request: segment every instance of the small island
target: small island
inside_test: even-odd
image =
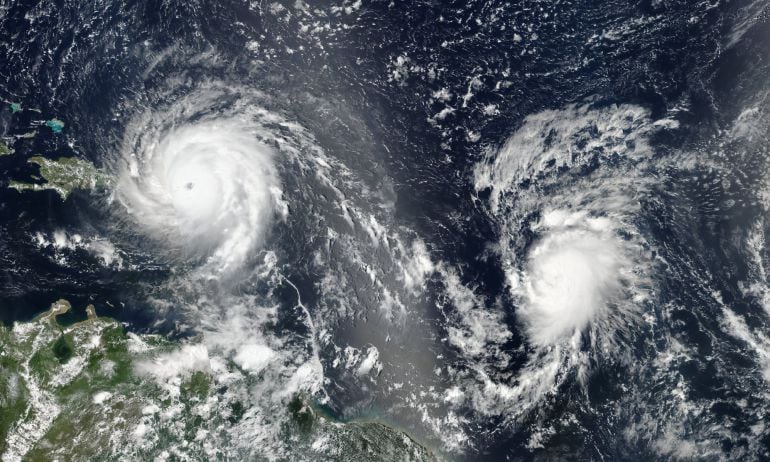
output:
[[[0,156],[5,156],[13,154],[14,150],[10,147],[3,141],[0,140]]]

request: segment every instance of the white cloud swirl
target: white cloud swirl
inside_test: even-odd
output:
[[[261,126],[257,118],[247,113],[205,115],[206,105],[212,103],[214,95],[195,95],[173,110],[148,115],[134,122],[127,132],[122,164],[116,190],[117,196],[135,222],[157,240],[183,257],[202,262],[201,270],[205,276],[215,278],[226,277],[243,266],[263,242],[277,211],[282,210],[280,182],[274,163],[274,151],[260,139]],[[190,108],[199,105],[202,117],[190,117]]]

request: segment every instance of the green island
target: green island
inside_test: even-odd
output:
[[[0,142],[0,156],[5,156],[13,154],[14,150],[8,146],[5,142],[1,141]]]
[[[274,402],[274,408],[260,411],[251,403],[262,378],[243,373],[231,362],[226,362],[225,370],[199,369],[175,371],[176,364],[159,362],[163,355],[178,355],[186,348],[206,348],[199,344],[172,342],[161,336],[126,332],[122,324],[112,319],[98,316],[94,305],[86,306],[87,320],[64,326],[56,318],[70,311],[72,306],[65,300],[59,300],[33,321],[16,323],[11,327],[0,325],[0,455],[3,460],[49,461],[54,460],[89,461],[127,460],[287,460],[306,460],[367,461],[438,460],[430,451],[403,432],[377,422],[338,422],[318,410],[307,396],[298,392]],[[164,381],[147,375],[148,368],[160,373]]]
[[[39,166],[40,174],[45,181],[44,183],[32,183],[10,180],[8,187],[21,192],[30,190],[34,191],[53,190],[59,194],[62,200],[66,200],[73,190],[79,189],[84,190],[90,190],[106,187],[109,183],[109,176],[86,160],[73,157],[64,157],[57,159],[49,159],[39,156],[29,158],[28,162]]]

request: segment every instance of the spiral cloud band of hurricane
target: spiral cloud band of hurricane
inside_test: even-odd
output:
[[[622,287],[622,272],[632,264],[625,250],[614,235],[611,222],[605,218],[592,218],[578,212],[552,211],[545,214],[538,227],[543,229],[546,235],[531,249],[521,283],[526,302],[519,312],[524,319],[529,337],[537,345],[547,345],[584,328],[595,316],[602,316],[608,302],[620,294]]]
[[[646,137],[655,128],[647,111],[637,106],[597,106],[587,103],[530,115],[501,148],[490,150],[489,155],[475,170],[476,191],[488,191],[490,212],[497,220],[501,231],[498,246],[516,319],[522,328],[529,346],[527,362],[514,379],[497,381],[482,373],[480,387],[473,395],[475,408],[483,414],[503,414],[506,419],[516,421],[557,392],[568,376],[574,374],[583,381],[593,364],[603,356],[611,360],[621,359],[626,336],[642,317],[652,293],[654,267],[646,240],[633,221],[639,210],[638,196],[646,193],[649,183],[641,174],[651,153]]]
[[[242,266],[262,243],[278,210],[281,199],[280,181],[275,169],[272,149],[258,140],[255,125],[248,113],[234,116],[176,122],[155,130],[149,122],[158,120],[158,115],[142,121],[130,132],[117,190],[119,199],[136,222],[154,238],[186,257],[203,260],[207,277],[221,277],[231,274]],[[175,116],[168,113],[159,116]]]
[[[492,188],[490,203],[494,213],[499,214],[506,233],[501,243],[511,292],[520,304],[517,313],[533,345],[547,346],[597,323],[609,327],[619,327],[634,320],[639,300],[644,299],[650,271],[637,230],[630,223],[638,207],[636,197],[647,187],[645,180],[625,181],[628,175],[638,176],[649,153],[646,137],[652,126],[646,111],[632,105],[599,109],[584,105],[568,107],[562,111],[548,111],[528,117],[524,125],[495,156],[492,164],[482,164],[476,171],[476,189]],[[624,162],[613,167],[602,166],[587,175],[576,176],[572,173],[614,156]],[[534,240],[527,242],[512,228],[526,222]],[[515,258],[521,249],[525,251],[525,259]],[[612,329],[604,329],[606,335],[612,336]]]

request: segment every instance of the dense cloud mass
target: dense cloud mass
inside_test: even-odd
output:
[[[647,2],[372,2],[122,1],[53,4],[19,0],[0,5],[0,168],[4,174],[0,198],[0,450],[3,459],[142,460],[580,460],[763,459],[770,457],[770,433],[763,422],[770,406],[770,327],[768,133],[767,5],[760,1]]]
[[[211,277],[226,275],[238,270],[249,261],[261,244],[282,205],[280,184],[273,162],[275,153],[258,139],[261,117],[266,117],[258,107],[251,109],[254,114],[204,114],[202,121],[196,117],[195,108],[208,107],[233,91],[205,89],[202,94],[190,95],[171,109],[140,117],[128,130],[124,147],[124,161],[117,185],[118,197],[134,220],[167,245],[191,256],[206,259],[205,266]]]

